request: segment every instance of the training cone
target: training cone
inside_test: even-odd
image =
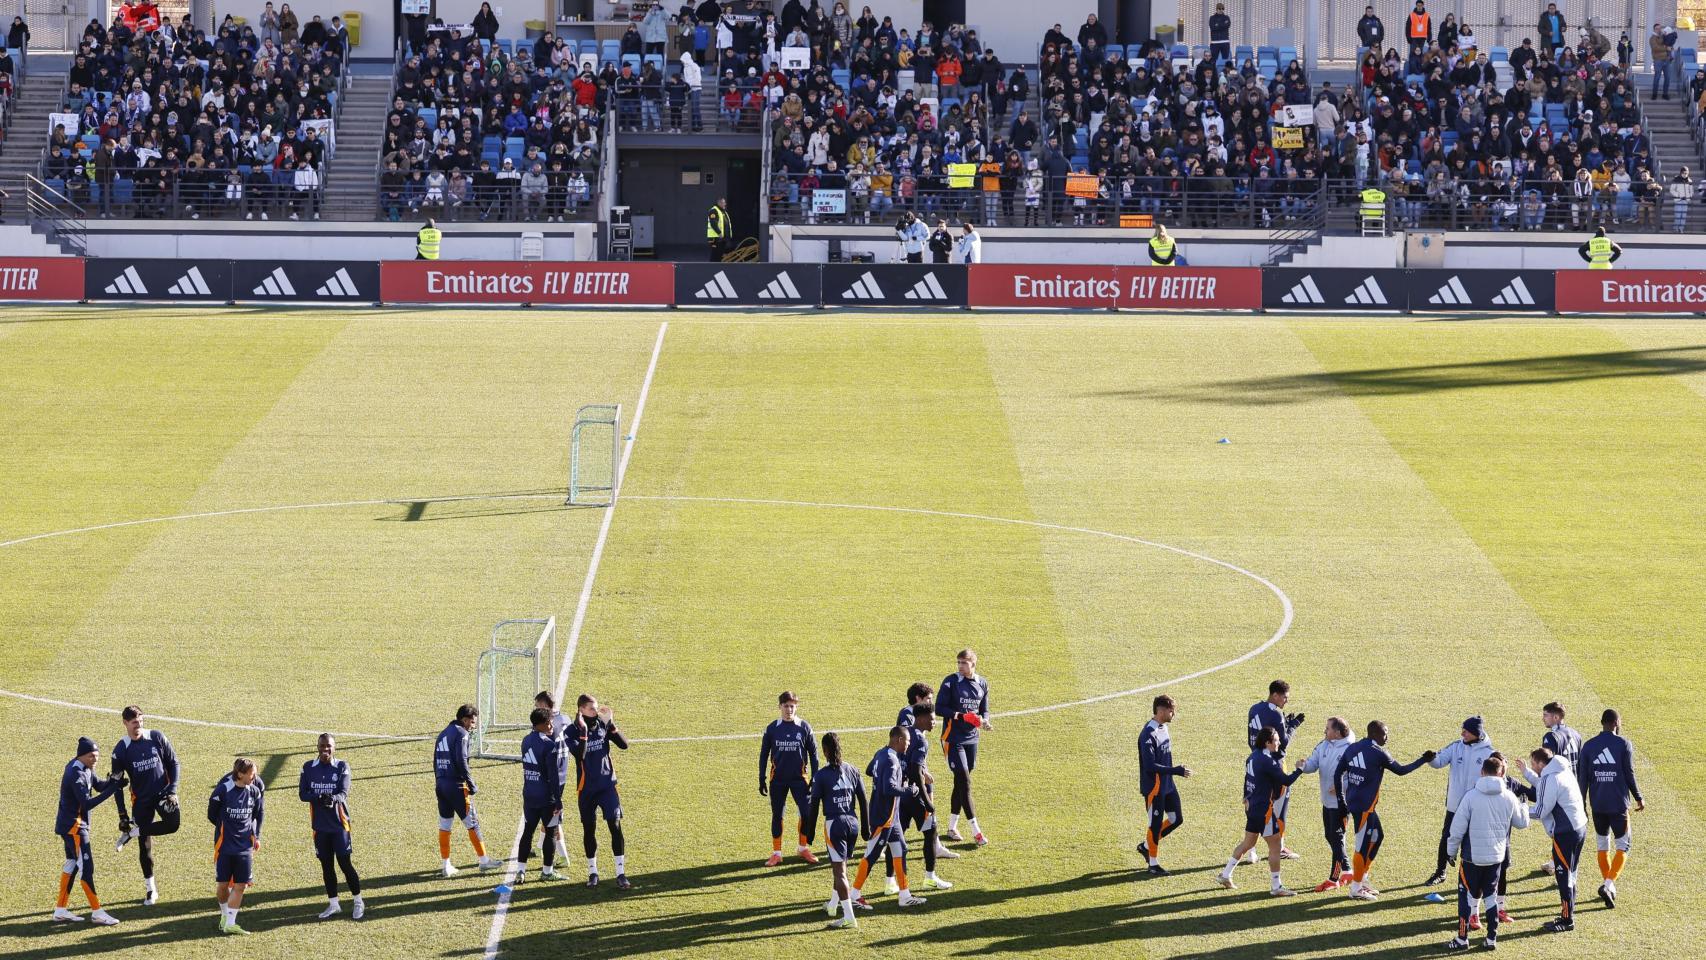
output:
[[[1445,898],[1442,894],[1435,892],[1424,895],[1424,900],[1425,900],[1431,903],[1446,903]]]
[[[1230,444],[1231,442],[1229,438],[1223,437],[1216,442],[1219,444]]]

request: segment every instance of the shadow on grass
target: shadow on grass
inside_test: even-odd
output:
[[[1220,381],[1196,385],[1184,390],[1131,389],[1091,393],[1090,397],[1174,400],[1244,406],[1274,405],[1306,402],[1346,394],[1357,396],[1407,395],[1495,387],[1520,387],[1611,379],[1682,375],[1706,372],[1706,345],[1663,349],[1633,350],[1340,371]]]

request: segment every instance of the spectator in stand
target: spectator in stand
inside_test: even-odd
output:
[[[1230,35],[1232,24],[1230,16],[1225,13],[1225,3],[1216,2],[1215,11],[1209,19],[1209,36],[1212,55],[1217,61],[1230,59],[1232,55],[1232,48]]]
[[[534,221],[539,219],[545,208],[549,186],[549,181],[540,163],[534,162],[518,181],[524,219]]]
[[[1541,46],[1550,57],[1556,58],[1559,48],[1567,46],[1567,22],[1555,3],[1548,3],[1546,9],[1540,16],[1537,26]]]
[[[1673,30],[1668,30],[1660,23],[1655,23],[1649,36],[1650,57],[1653,71],[1652,99],[1669,99],[1674,62],[1674,50],[1678,41],[1678,34]],[[1661,95],[1661,84],[1664,91]]]
[[[1358,23],[1357,30],[1359,41],[1362,47],[1378,52],[1384,49],[1385,31],[1383,23],[1375,13],[1374,9],[1372,5],[1365,7],[1365,13]]]
[[[1415,6],[1406,18],[1406,37],[1409,47],[1409,54],[1411,61],[1419,64],[1422,55],[1428,47],[1432,38],[1432,30],[1431,15],[1426,11],[1425,0],[1416,0]]]
[[[1674,206],[1674,231],[1681,234],[1686,231],[1689,214],[1689,207],[1695,198],[1696,190],[1687,167],[1681,166],[1678,172],[1672,179],[1667,189]]]
[[[1090,40],[1094,39],[1099,47],[1105,49],[1108,43],[1109,39],[1105,26],[1099,22],[1097,15],[1093,13],[1088,15],[1086,21],[1079,29],[1077,35],[1078,47],[1082,49],[1088,46]]]
[[[281,46],[287,47],[296,43],[299,37],[300,23],[298,17],[291,9],[289,3],[283,3],[280,8],[279,21]]]
[[[664,9],[664,4],[660,2],[652,5],[641,22],[640,29],[644,54],[664,56],[669,36],[669,18]]]
[[[500,28],[499,22],[489,2],[482,2],[478,11],[473,18],[470,25],[473,30],[475,37],[489,45],[494,45]]]

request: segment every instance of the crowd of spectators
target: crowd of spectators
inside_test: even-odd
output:
[[[105,217],[118,209],[142,217],[221,215],[319,217],[323,173],[333,145],[323,135],[342,87],[348,38],[339,16],[326,22],[316,15],[303,24],[285,3],[275,14],[270,2],[257,30],[227,17],[211,37],[186,16],[178,23],[161,19],[150,4],[123,5],[108,25],[92,19],[83,32],[69,70],[62,112],[76,115],[75,129],[54,123],[43,167],[43,178],[74,201],[94,204]]]

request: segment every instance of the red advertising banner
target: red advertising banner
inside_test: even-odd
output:
[[[1256,310],[1262,306],[1261,269],[1236,267],[1216,268],[1056,265],[977,264],[969,267],[969,298],[971,307],[1022,307],[1095,309]]]
[[[389,261],[381,263],[381,298],[385,303],[530,304],[571,304],[627,306],[672,305],[675,298],[673,265],[665,263],[457,261]]]
[[[1663,313],[1706,313],[1706,270],[1581,270],[1558,270],[1555,275],[1556,295],[1556,310],[1561,313],[1627,313],[1640,312]]]
[[[0,300],[55,300],[78,301],[84,298],[84,262],[81,258],[63,257],[2,257],[0,261]]]

